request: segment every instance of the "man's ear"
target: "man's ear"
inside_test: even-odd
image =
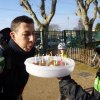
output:
[[[10,32],[10,35],[13,40],[15,39],[15,32]]]

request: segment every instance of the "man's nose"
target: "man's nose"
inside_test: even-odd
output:
[[[30,35],[29,41],[32,41],[33,43],[34,39],[34,35]]]

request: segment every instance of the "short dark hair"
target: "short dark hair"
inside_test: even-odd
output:
[[[34,23],[33,19],[27,16],[23,15],[24,16],[19,16],[14,19],[11,23],[11,31],[16,31],[16,29],[19,25],[20,23],[24,22],[30,24],[31,23],[35,24]]]

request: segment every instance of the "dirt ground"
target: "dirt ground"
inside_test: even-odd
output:
[[[32,76],[30,75],[28,82],[24,90],[23,95],[24,100],[59,100],[60,95],[59,90],[59,80],[56,78],[41,78],[34,76]],[[83,88],[87,88],[93,86],[93,82],[95,77],[95,74],[97,69],[94,69],[84,64],[78,63],[77,62],[74,70],[71,75],[73,79],[75,79],[77,83],[81,85]]]

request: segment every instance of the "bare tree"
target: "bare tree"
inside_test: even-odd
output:
[[[82,22],[82,21],[81,17],[78,22],[78,26],[75,27],[74,30],[85,30],[85,28]]]
[[[35,13],[32,9],[30,4],[28,0],[21,0],[21,3],[20,3],[23,8],[25,8],[25,9],[31,16],[39,28],[39,31],[42,31],[44,28],[47,32],[48,28],[48,27],[50,23],[50,22],[52,19],[55,13],[56,8],[57,0],[52,0],[51,9],[50,13],[47,17],[45,6],[45,1],[47,0],[41,0],[41,6],[40,7],[41,15],[43,19],[43,23],[40,22]]]
[[[97,15],[98,13],[100,17],[100,6],[98,4],[99,0],[76,0],[78,10],[76,14],[77,15],[81,17],[83,25],[84,25],[86,31],[87,30],[92,30],[94,22],[97,17]],[[88,11],[91,3],[92,4],[94,5],[94,11],[93,12],[94,14],[92,18],[89,18],[88,13]]]
[[[60,26],[56,24],[51,24],[50,26],[49,24],[49,29],[47,30],[52,31],[60,31]]]

